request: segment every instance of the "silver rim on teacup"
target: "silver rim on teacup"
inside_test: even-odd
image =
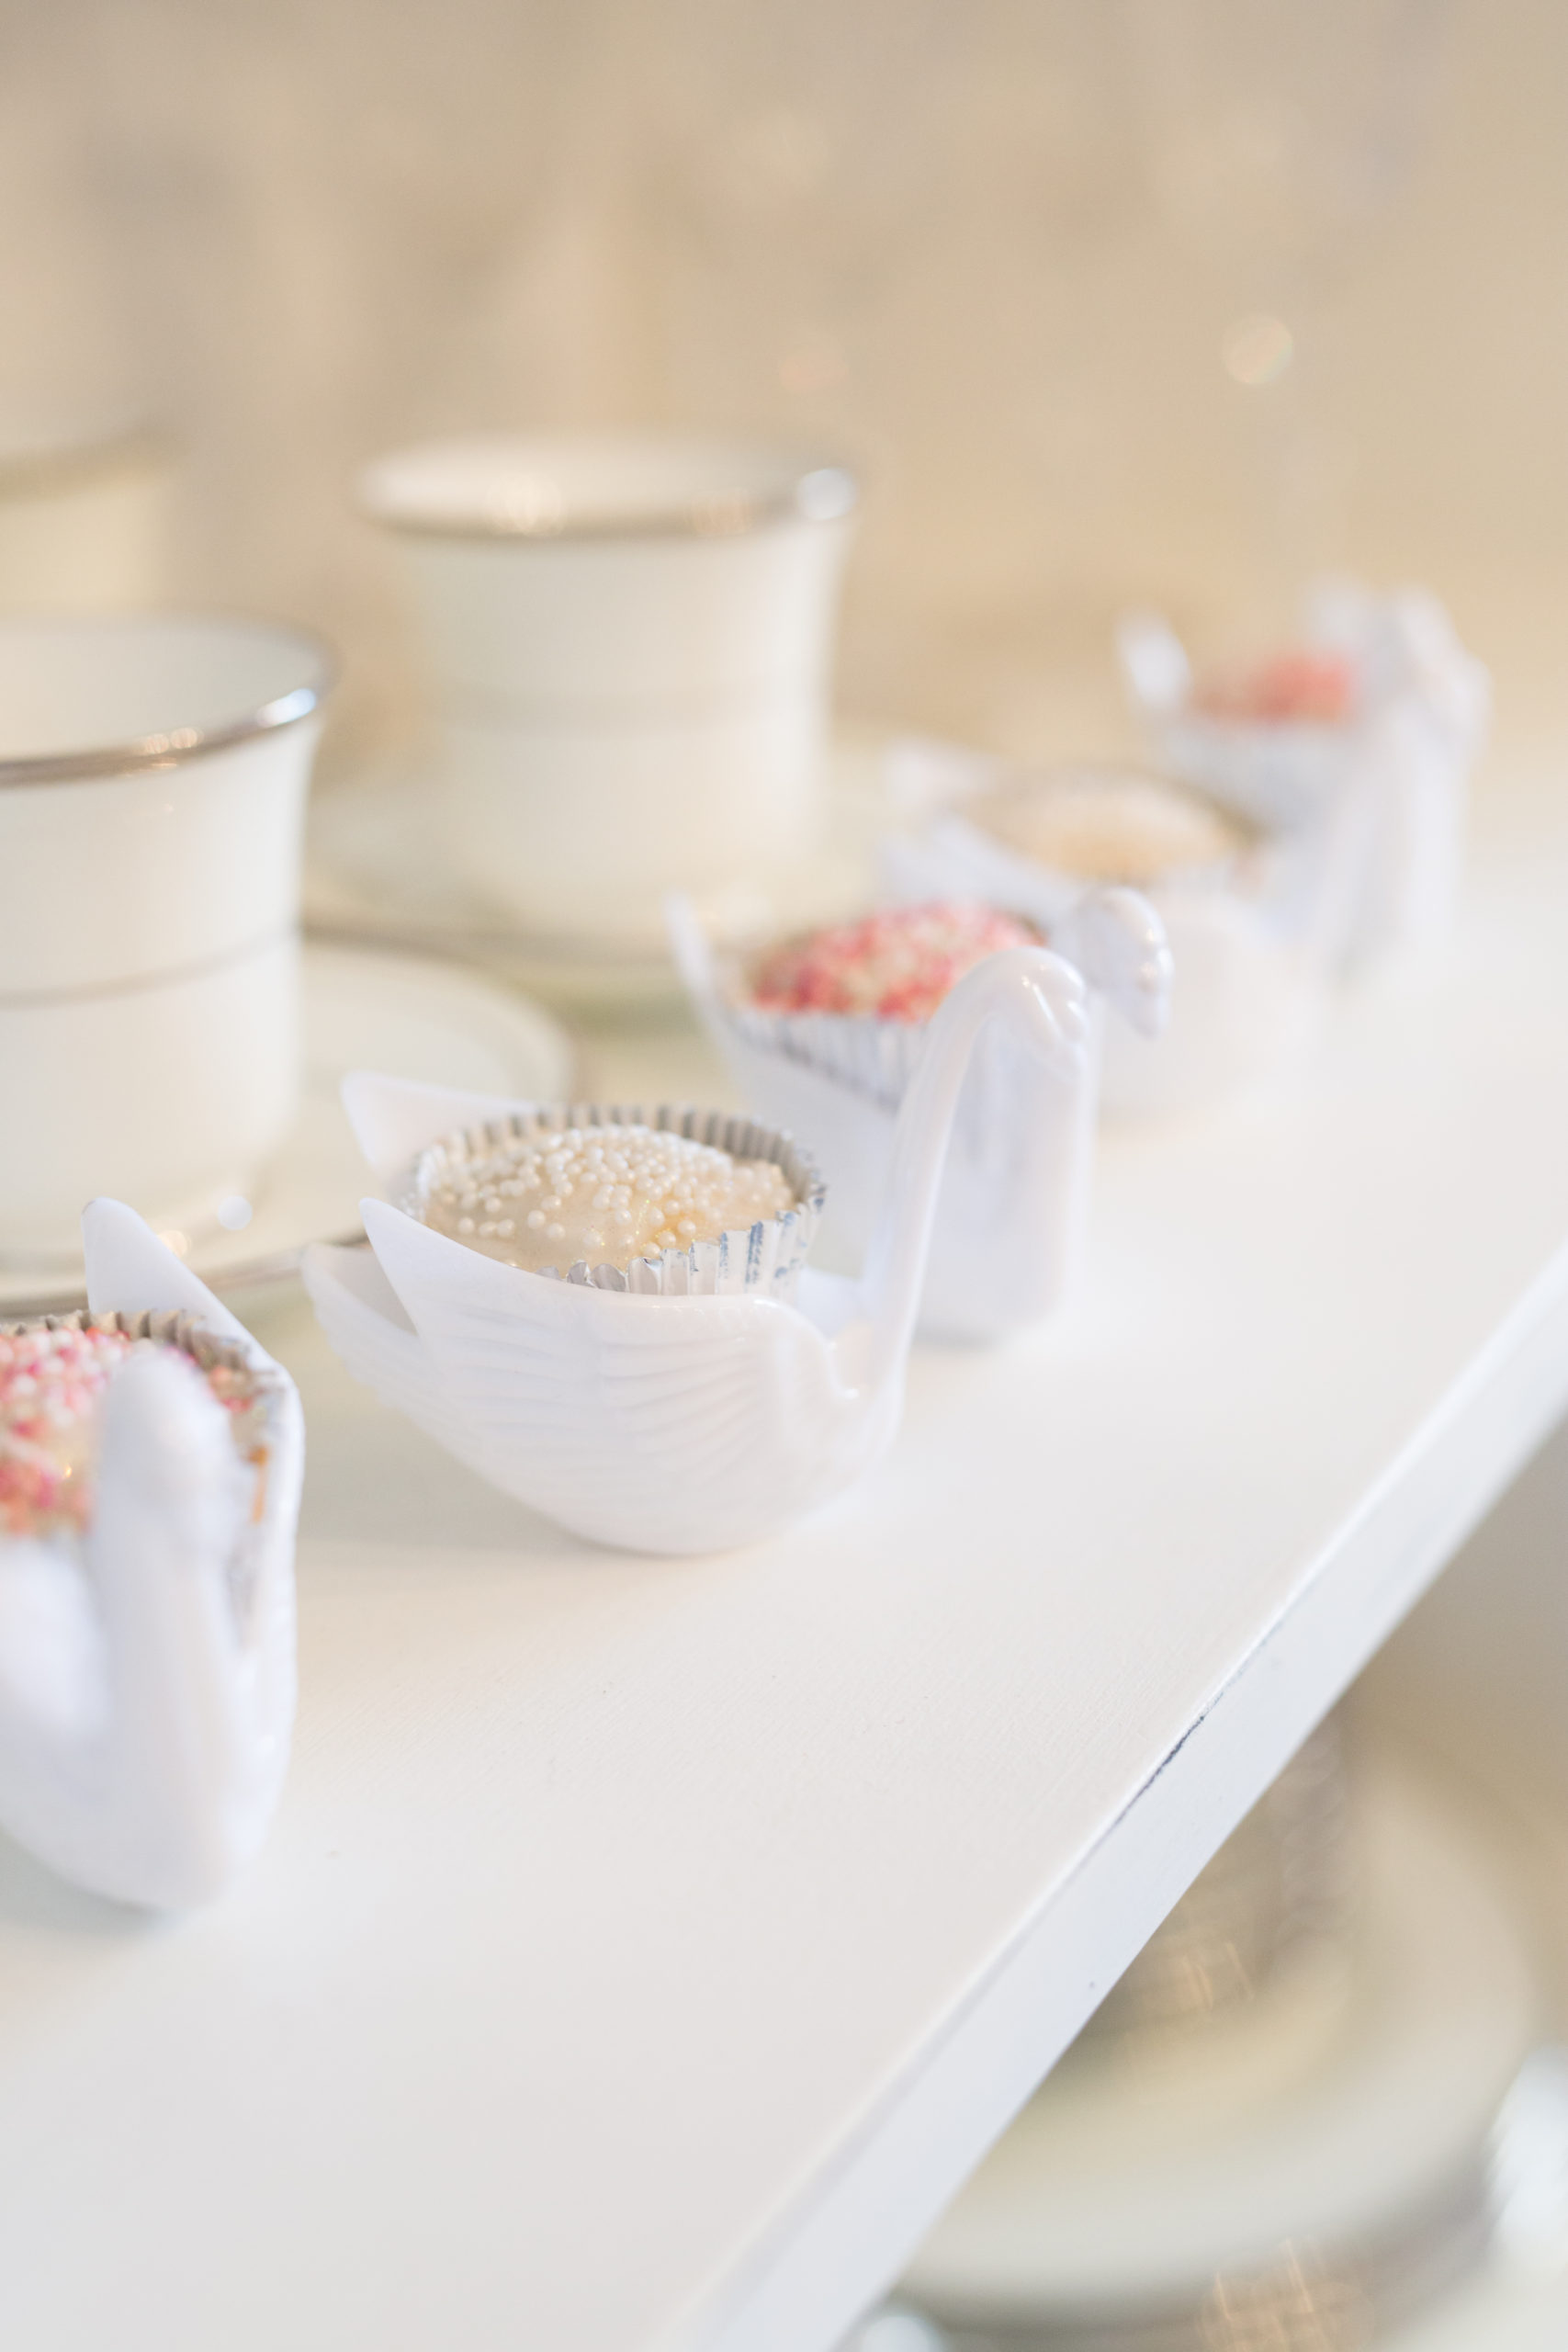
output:
[[[337,679],[338,658],[325,639],[297,626],[221,613],[160,612],[120,616],[17,616],[16,627],[87,637],[108,630],[130,630],[160,622],[250,631],[298,648],[308,673],[299,683],[217,725],[175,728],[118,743],[61,752],[0,755],[0,787],[82,781],[173,768],[300,722],[320,711]]]
[[[578,1260],[568,1267],[537,1270],[544,1278],[614,1292],[647,1295],[790,1295],[803,1266],[819,1221],[827,1188],[815,1164],[792,1136],[740,1115],[682,1105],[640,1106],[585,1104],[547,1106],[457,1130],[429,1145],[416,1157],[398,1204],[422,1224],[428,1195],[444,1176],[461,1172],[466,1163],[509,1142],[587,1127],[639,1126],[677,1135],[728,1153],[735,1159],[766,1159],[779,1168],[795,1195],[795,1206],[780,1216],[726,1232],[716,1240],[651,1253],[625,1267]]]
[[[828,524],[844,521],[859,504],[860,486],[852,470],[837,456],[763,443],[720,442],[705,445],[690,435],[670,437],[665,446],[671,456],[689,455],[707,446],[721,461],[726,449],[735,453],[735,483],[622,512],[572,512],[572,499],[547,480],[551,452],[581,454],[591,444],[522,437],[515,447],[537,452],[539,479],[513,490],[499,486],[472,499],[421,499],[396,486],[397,474],[428,453],[424,446],[389,454],[365,469],[358,481],[361,511],[383,528],[416,537],[466,540],[610,542],[654,537],[728,538],[786,523]],[[774,459],[780,479],[774,487],[747,489],[739,478],[747,460]],[[633,437],[606,436],[605,448],[625,447]],[[646,446],[656,454],[662,445],[650,435]],[[445,445],[428,445],[432,458]]]

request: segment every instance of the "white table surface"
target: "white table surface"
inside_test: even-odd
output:
[[[1055,1328],[1000,1351],[919,1351],[901,1442],[880,1476],[819,1521],[753,1553],[685,1565],[595,1554],[489,1493],[336,1374],[296,1299],[257,1319],[305,1388],[312,1453],[300,1570],[302,1700],[296,1763],[274,1842],[246,1883],[207,1917],[152,1926],[68,1894],[8,1847],[0,1850],[0,2341],[26,2352],[818,2352],[872,2297],[1161,1915],[1568,1402],[1568,796],[1490,787],[1461,953],[1436,992],[1347,1001],[1317,1063],[1266,1102],[1106,1144],[1086,1295]],[[597,1074],[626,1091],[624,1047]]]

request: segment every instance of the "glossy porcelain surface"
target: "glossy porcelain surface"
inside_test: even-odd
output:
[[[1171,768],[1264,823],[1336,832],[1347,900],[1337,961],[1357,963],[1439,947],[1452,931],[1462,873],[1470,774],[1487,737],[1491,702],[1488,673],[1461,645],[1445,611],[1432,596],[1411,590],[1382,597],[1349,583],[1326,583],[1308,596],[1299,638],[1303,647],[1344,657],[1357,680],[1353,706],[1340,723],[1258,723],[1212,717],[1195,702],[1191,658],[1168,624],[1155,616],[1131,615],[1119,627],[1118,644],[1129,696]]]
[[[1081,983],[1071,968],[1042,950],[1013,950],[994,957],[962,982],[941,1010],[901,1109],[882,1208],[860,1282],[805,1272],[797,1307],[754,1296],[642,1297],[549,1280],[499,1264],[429,1229],[382,1200],[362,1204],[371,1254],[315,1249],[305,1259],[305,1282],[327,1335],[352,1372],[490,1480],[576,1532],[611,1544],[660,1553],[722,1550],[761,1539],[841,1492],[881,1456],[897,1429],[943,1159],[962,1082],[977,1036],[991,1023],[1028,1041],[1046,1069],[1081,1069],[1089,1041]],[[359,1078],[345,1096],[367,1158],[390,1184],[420,1148],[458,1125],[522,1109]]]
[[[261,1848],[287,1773],[295,1704],[294,1539],[303,1467],[303,1424],[293,1384],[186,1267],[120,1203],[97,1200],[82,1218],[92,1310],[183,1310],[239,1350],[269,1382],[268,1452],[253,1510],[221,1408],[169,1363],[133,1351],[111,1381],[104,1400],[96,1508],[81,1564],[55,1543],[0,1536],[0,1824],[65,1879],[128,1904],[178,1909],[210,1899]],[[246,1560],[243,1587],[234,1577],[237,1544]]]
[[[1343,928],[1348,856],[1342,821],[1314,831],[1261,831],[1234,870],[1170,875],[1143,886],[1164,930],[1173,966],[1168,1023],[1155,1035],[1123,1021],[1107,1023],[1100,1102],[1112,1114],[1136,1116],[1187,1111],[1256,1086],[1311,1039],[1323,1014],[1327,977]],[[999,761],[958,748],[909,742],[891,753],[910,822],[883,842],[880,876],[887,894],[899,899],[967,894],[1030,916],[1055,937],[1093,895],[1085,877],[1035,862],[970,819],[970,806],[1008,778]]]
[[[991,1340],[1041,1320],[1067,1296],[1080,1270],[1091,1182],[1104,1001],[1145,1035],[1161,1028],[1170,988],[1169,958],[1161,921],[1135,892],[1094,893],[1054,955],[1063,990],[1074,986],[1090,1033],[1085,1052],[1043,1071],[1033,1066],[1030,1042],[999,1027],[978,1038],[960,1092],[940,1188],[919,1308],[919,1329],[940,1336]],[[900,1106],[917,1071],[931,1025],[834,1016],[766,1014],[745,1003],[742,959],[715,953],[687,900],[672,899],[669,911],[672,947],[694,1007],[749,1107],[759,1116],[811,1139],[829,1183],[822,1247],[829,1261],[853,1273],[865,1262],[886,1188]]]
[[[296,633],[248,622],[173,618],[13,623],[0,627],[0,1082],[7,1114],[0,1141],[0,1254],[19,1260],[73,1254],[81,1204],[100,1191],[129,1196],[161,1222],[199,1225],[227,1192],[244,1189],[282,1142],[296,1111],[299,1081],[298,930],[303,809],[329,673],[321,648]]]
[[[486,901],[545,930],[615,937],[648,931],[669,887],[707,888],[810,849],[816,832],[834,615],[856,491],[841,467],[788,449],[682,436],[608,436],[532,442],[479,438],[404,452],[368,469],[360,487],[367,512],[396,534],[424,640],[438,734],[452,865]]]

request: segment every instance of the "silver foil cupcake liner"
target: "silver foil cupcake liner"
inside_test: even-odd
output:
[[[285,1375],[249,1344],[216,1331],[187,1309],[105,1310],[78,1309],[0,1322],[0,1337],[19,1337],[36,1329],[115,1332],[132,1341],[150,1341],[184,1353],[203,1374],[220,1368],[243,1374],[251,1384],[254,1408],[270,1428],[288,1387]],[[257,1568],[257,1547],[265,1530],[271,1444],[236,1457],[255,1475],[254,1497],[228,1564],[229,1589],[241,1623],[248,1617]]]
[[[219,1333],[186,1309],[93,1312],[88,1308],[0,1321],[0,1337],[18,1337],[34,1330],[93,1330],[118,1334],[131,1340],[149,1340],[174,1348],[190,1357],[204,1372],[220,1367],[244,1373],[254,1383],[258,1402],[283,1392],[283,1377],[257,1364],[254,1352],[242,1343]]]
[[[727,990],[716,999],[719,1014],[739,1040],[754,1050],[780,1055],[816,1069],[894,1113],[899,1107],[924,1045],[927,1023],[886,1020],[874,1015],[773,1012],[747,1004]]]
[[[739,1114],[687,1106],[580,1103],[552,1105],[459,1129],[428,1146],[417,1156],[398,1205],[423,1223],[424,1204],[435,1183],[478,1156],[515,1139],[591,1126],[641,1126],[675,1134],[741,1159],[768,1160],[779,1168],[795,1197],[795,1207],[782,1216],[725,1232],[716,1239],[648,1254],[624,1268],[580,1260],[564,1268],[540,1269],[545,1278],[642,1295],[709,1296],[761,1295],[788,1302],[792,1298],[821,1216],[827,1189],[813,1161],[791,1136]]]
[[[930,1021],[896,1021],[874,1014],[795,1013],[766,1011],[746,1001],[740,964],[726,959],[715,964],[712,986],[700,1007],[728,1061],[749,1088],[772,1057],[808,1069],[893,1118],[897,1114],[924,1049]],[[1017,1049],[1008,1042],[985,1034],[977,1039],[954,1114],[950,1148],[960,1161],[978,1166],[1010,1170],[1019,1158],[1021,1080]]]

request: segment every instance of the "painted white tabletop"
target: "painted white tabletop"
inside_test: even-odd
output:
[[[151,1926],[69,1894],[9,1849],[0,1851],[0,2338],[33,2352],[819,2352],[871,2298],[1161,1915],[1568,1402],[1568,792],[1489,782],[1465,934],[1451,973],[1432,990],[1348,1000],[1314,1066],[1261,1102],[1105,1143],[1086,1293],[1053,1329],[998,1352],[920,1350],[898,1449],[872,1483],[815,1523],[753,1553],[687,1565],[595,1554],[488,1492],[336,1374],[295,1298],[257,1324],[305,1387],[312,1448],[301,1581],[302,1702],[296,1764],[275,1840],[246,1883],[209,1916]],[[599,1081],[623,1095],[665,1047],[601,1047]],[[690,1046],[665,1062],[671,1086],[694,1083]]]

